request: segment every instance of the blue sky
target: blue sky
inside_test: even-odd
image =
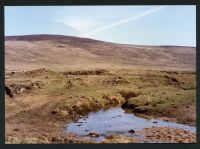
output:
[[[190,6],[184,5],[186,6],[5,6],[5,35],[17,35],[40,34],[56,34],[83,37],[106,41],[120,43],[142,45],[169,45],[192,46],[196,46],[196,6]]]

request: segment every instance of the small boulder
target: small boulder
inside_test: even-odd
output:
[[[123,103],[121,107],[123,108],[127,108],[134,109],[138,106],[136,104],[128,102],[127,100],[125,103]]]
[[[24,92],[25,90],[26,92],[26,89],[22,87],[20,90],[20,93]]]
[[[88,134],[88,136],[93,137],[99,137],[99,134],[95,132],[92,132]]]
[[[135,107],[134,112],[137,113],[142,113],[147,112],[147,108],[145,106],[141,106],[139,107]]]
[[[131,133],[135,133],[136,132],[132,129],[127,132]]]

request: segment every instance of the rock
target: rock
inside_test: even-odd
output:
[[[144,106],[140,106],[142,107],[136,107],[134,110],[135,113],[142,113],[147,112],[147,108]]]
[[[153,121],[153,123],[159,123],[157,121]]]
[[[24,92],[26,89],[25,88],[21,88],[20,91],[20,93]]]
[[[32,90],[34,88],[31,86],[26,86],[27,91],[28,90]]]
[[[88,134],[88,136],[95,137],[99,137],[99,134],[95,132],[92,132]]]
[[[87,98],[85,96],[81,95],[77,96],[80,98]]]
[[[16,128],[12,130],[16,131],[19,131],[21,129],[18,128]]]
[[[131,133],[135,133],[136,132],[132,129],[127,132]]]
[[[121,107],[123,108],[127,108],[134,109],[137,107],[139,107],[135,104],[131,103],[127,101],[124,103],[123,103]]]
[[[16,71],[12,71],[10,74],[12,75],[16,73]]]
[[[69,115],[68,111],[62,110],[61,109],[60,113],[63,117],[64,115],[64,117]]]
[[[5,85],[5,90],[7,95],[12,98],[14,97],[13,91],[12,91],[10,87],[6,86]]]
[[[51,111],[51,114],[55,114],[59,113],[59,109],[57,107],[55,110]]]
[[[80,115],[79,118],[83,118],[85,116]]]

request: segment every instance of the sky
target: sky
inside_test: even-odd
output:
[[[43,34],[51,34],[75,36],[89,38],[111,42],[124,44],[145,45],[166,45],[189,46],[196,47],[196,6],[190,5],[186,5],[178,6],[180,5],[166,6],[162,5],[158,6],[148,5],[150,6],[5,6],[5,36],[18,35]]]

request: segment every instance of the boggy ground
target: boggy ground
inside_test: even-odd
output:
[[[38,69],[38,70],[22,72],[12,72],[6,73],[6,90],[8,95],[6,95],[6,143],[96,143],[93,140],[80,138],[74,134],[64,133],[63,129],[68,122],[77,120],[91,111],[96,111],[103,108],[107,108],[121,104],[123,108],[143,116],[160,118],[166,120],[195,126],[196,120],[196,101],[195,97],[196,93],[196,73],[191,71],[170,71],[133,69],[133,70],[122,69],[118,70],[102,70],[104,69],[94,70],[70,71],[56,72],[45,69]],[[177,129],[176,131],[180,134],[178,139],[173,133],[171,137],[160,134],[156,136],[156,140],[166,140],[165,137],[174,138],[171,142],[195,142],[195,134]],[[137,139],[119,135],[115,135],[106,138],[102,143],[131,143],[138,142]],[[150,128],[141,132],[146,134],[146,142],[151,138]],[[157,128],[159,131],[168,133],[169,129],[165,128]],[[186,139],[182,135],[188,135],[192,137]]]

